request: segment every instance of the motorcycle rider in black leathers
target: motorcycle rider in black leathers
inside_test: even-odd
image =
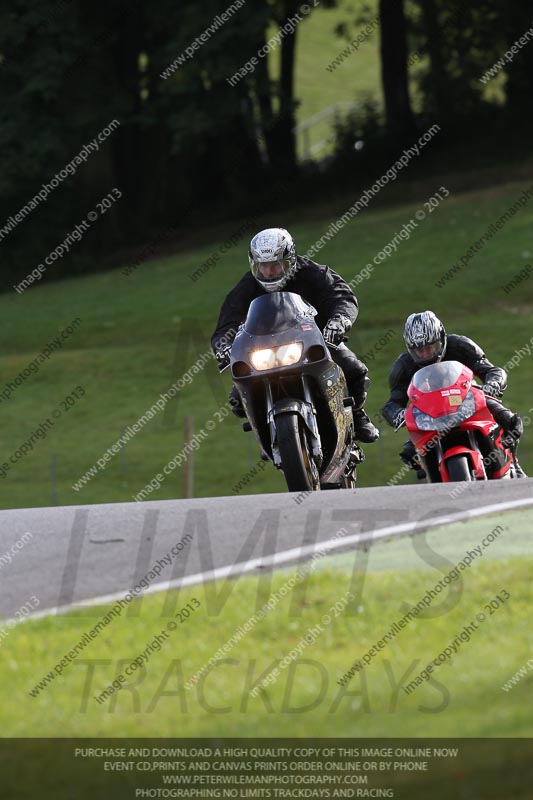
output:
[[[517,477],[526,477],[517,460],[516,453],[519,439],[524,430],[522,419],[503,405],[500,400],[507,386],[507,375],[504,369],[495,366],[488,360],[484,352],[475,342],[463,335],[447,334],[442,323],[430,310],[409,315],[405,323],[404,336],[407,351],[399,355],[392,366],[389,377],[390,397],[381,410],[386,421],[397,430],[403,425],[408,398],[407,392],[411,379],[417,370],[432,363],[455,360],[469,367],[482,382],[488,408],[505,433],[503,444],[511,450],[514,458]],[[400,456],[404,462],[416,470],[419,478],[424,478],[425,474],[413,444],[410,440],[405,443]],[[426,458],[426,466],[430,467],[433,479],[438,480],[435,465],[431,466]]]
[[[316,322],[323,334],[326,343],[338,346],[330,350],[332,359],[341,367],[345,375],[349,392],[355,402],[353,409],[355,436],[360,442],[371,443],[379,437],[379,432],[363,410],[369,384],[368,369],[344,343],[350,330],[358,315],[358,303],[351,289],[341,276],[328,267],[296,254],[295,244],[290,234],[283,228],[271,228],[259,232],[251,241],[249,252],[250,271],[245,274],[226,297],[221,309],[216,329],[210,341],[221,370],[229,364],[232,343],[239,325],[244,322],[251,302],[264,293],[282,290],[299,294],[318,311]],[[234,385],[230,394],[230,402],[236,415],[244,418],[245,414],[237,389]]]

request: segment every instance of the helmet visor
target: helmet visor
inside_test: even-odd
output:
[[[439,339],[436,341],[422,345],[408,348],[409,353],[413,359],[418,364],[429,364],[435,362],[441,354],[443,349],[443,342]]]
[[[291,260],[287,258],[274,261],[266,261],[258,262],[254,260],[251,266],[251,270],[254,277],[262,283],[267,284],[271,283],[274,284],[290,274],[291,264]]]

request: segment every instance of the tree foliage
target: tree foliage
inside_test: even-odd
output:
[[[248,0],[176,68],[177,61],[229,6],[219,0],[158,0],[156,7],[139,0],[108,0],[103,5],[86,0],[15,0],[0,10],[0,83],[3,101],[0,107],[0,225],[23,206],[114,119],[121,124],[80,169],[32,212],[31,237],[27,221],[1,236],[4,287],[30,272],[114,186],[122,190],[122,199],[88,232],[76,258],[54,265],[54,277],[70,271],[98,268],[108,253],[131,242],[145,241],[154,231],[242,214],[267,206],[288,181],[295,187],[301,179],[294,139],[295,109],[294,70],[298,37],[305,36],[305,19],[291,30],[290,21],[302,7],[298,0]],[[423,61],[416,71],[424,115],[452,128],[476,122],[488,108],[505,120],[532,117],[533,42],[521,50],[506,67],[503,104],[490,99],[480,77],[532,24],[529,8],[518,0],[380,0],[383,95],[389,139],[400,145],[418,125],[408,96],[408,54],[419,53]],[[279,38],[269,58],[256,57],[276,33]],[[230,79],[255,57],[256,65],[232,85]],[[354,20],[347,19],[339,31],[347,35]],[[270,58],[279,61],[273,81]],[[359,3],[359,12],[369,14],[369,4]],[[321,7],[334,7],[335,0],[322,1]]]

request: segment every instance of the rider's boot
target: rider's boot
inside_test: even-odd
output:
[[[516,478],[526,478],[528,477],[522,468],[518,460],[517,455],[518,441],[509,448],[513,456],[514,461],[515,473]]]
[[[362,407],[357,409],[353,409],[353,414],[355,434],[356,439],[364,443],[371,443],[375,441],[379,438],[379,430],[371,421]]]
[[[354,424],[355,438],[359,441],[365,443],[371,443],[376,441],[379,437],[379,430],[372,422],[364,410],[364,406],[367,396],[367,392],[370,382],[368,376],[350,371],[347,376],[348,390],[353,398],[354,402],[352,409]]]
[[[490,409],[499,425],[504,429],[505,435],[502,439],[503,446],[508,447],[513,457],[516,476],[518,478],[527,478],[526,474],[520,465],[517,458],[517,450],[520,438],[524,431],[523,421],[519,414],[514,413],[503,406],[503,409],[498,409],[497,413]]]

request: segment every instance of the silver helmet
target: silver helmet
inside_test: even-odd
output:
[[[282,228],[270,228],[257,233],[251,241],[249,251],[249,261],[252,274],[261,286],[268,292],[279,291],[288,281],[296,271],[297,266],[296,249],[294,242],[288,231]]]
[[[408,352],[417,365],[424,366],[440,361],[445,355],[447,339],[443,324],[432,311],[427,311],[411,314],[406,321],[403,336]]]

